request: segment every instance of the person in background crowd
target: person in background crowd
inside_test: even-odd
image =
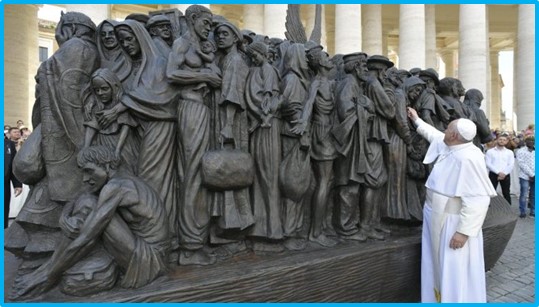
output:
[[[15,144],[16,148],[16,150],[19,150],[22,145],[21,140],[21,132],[19,128],[15,127],[11,127],[8,131],[8,136],[10,141],[11,141]]]
[[[489,177],[495,189],[496,189],[500,182],[503,196],[511,206],[510,185],[511,179],[509,177],[514,165],[514,155],[512,151],[506,148],[508,141],[508,134],[499,134],[496,140],[496,146],[486,152],[486,164],[489,171]]]
[[[4,230],[8,227],[9,216],[11,196],[11,188],[10,186],[12,183],[15,191],[14,194],[15,197],[19,196],[22,192],[22,183],[14,176],[12,166],[16,151],[15,143],[4,137]],[[18,128],[13,128],[16,129],[18,132]]]
[[[526,213],[527,197],[529,197],[530,210],[529,213],[531,217],[535,217],[535,201],[534,197],[535,183],[535,140],[534,136],[529,136],[525,141],[526,146],[517,150],[516,153],[516,157],[519,168],[519,173],[520,193],[519,202],[520,218],[526,218]]]

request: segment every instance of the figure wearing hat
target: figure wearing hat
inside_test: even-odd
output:
[[[394,93],[392,89],[383,85],[386,83],[386,70],[395,65],[387,58],[380,55],[374,55],[367,59],[368,77],[365,86],[365,95],[373,101],[376,111],[367,133],[368,162],[371,168],[370,176],[366,176],[365,185],[365,192],[360,202],[362,207],[361,227],[365,234],[370,238],[381,240],[384,239],[383,233],[389,233],[389,230],[381,225],[380,219],[381,199],[385,191],[384,187],[388,179],[387,168],[384,162],[384,149],[389,142],[388,129],[388,120],[392,120],[395,116]]]
[[[156,46],[159,51],[164,57],[168,59],[171,49],[173,43],[173,39],[172,28],[170,20],[164,15],[155,15],[148,20],[146,24],[146,28],[151,36]]]
[[[473,303],[486,302],[486,288],[484,264],[482,227],[490,202],[490,198],[497,195],[488,177],[484,155],[472,142],[476,132],[476,125],[468,119],[459,119],[451,122],[444,133],[425,123],[413,108],[408,108],[408,116],[416,125],[418,133],[429,141],[430,145],[423,163],[435,163],[426,183],[427,195],[423,211],[423,224],[421,274],[421,288],[422,302],[462,302]]]
[[[375,115],[375,105],[364,93],[363,87],[367,77],[367,57],[365,53],[358,52],[343,56],[345,77],[337,83],[335,94],[336,98],[335,106],[338,120],[330,132],[335,141],[335,145],[338,155],[334,163],[335,181],[335,197],[334,222],[335,229],[342,238],[349,240],[363,241],[367,240],[367,234],[360,227],[360,214],[364,214],[364,210],[360,210],[360,195],[366,183],[370,179],[372,167],[368,159],[368,134],[370,127],[368,123]]]

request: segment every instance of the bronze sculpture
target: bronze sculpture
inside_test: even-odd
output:
[[[312,251],[363,250],[355,241],[393,239],[388,228],[396,221],[421,220],[422,186],[429,169],[422,164],[427,144],[420,142],[402,113],[407,104],[440,114],[442,102],[435,93],[436,78],[430,78],[428,92],[422,80],[396,69],[386,57],[359,53],[330,57],[319,43],[318,26],[308,42],[299,18],[298,6],[290,5],[287,33],[291,41],[241,31],[223,16],[214,16],[207,7],[193,4],[177,22],[166,17],[172,12],[156,12],[120,22],[105,20],[99,26],[93,41],[90,19],[79,13],[65,13],[58,28],[60,51],[38,71],[38,97],[35,117],[42,132],[24,145],[15,167],[25,183],[34,184],[30,198],[6,240],[6,248],[24,259],[14,283],[11,299],[29,299],[58,285],[65,294],[85,296],[120,285],[134,287],[157,284],[154,280],[167,271],[194,265],[207,265],[228,258],[241,263],[242,251],[255,258],[267,251],[273,257],[309,255]],[[61,159],[62,152],[43,152],[46,161],[42,162],[39,148],[70,149],[70,165],[50,165],[49,158]],[[471,90],[463,110],[475,110],[482,99]],[[89,194],[82,186],[82,172],[100,176],[85,179],[94,188]],[[73,135],[53,141],[52,127]],[[81,66],[75,71],[53,66],[66,61]],[[71,189],[67,198],[58,197],[58,183]],[[420,95],[428,96],[432,109],[421,105]],[[455,95],[463,95],[462,86],[452,84]],[[43,254],[38,260],[28,256],[37,249]],[[88,59],[75,59],[81,47]],[[91,279],[80,281],[81,274],[95,274]],[[81,156],[78,167],[73,159],[80,150]],[[417,73],[427,80],[429,69]],[[182,28],[170,35],[172,24]],[[56,170],[73,176],[62,179]],[[72,106],[74,115],[61,113]],[[196,273],[199,267],[187,268]]]

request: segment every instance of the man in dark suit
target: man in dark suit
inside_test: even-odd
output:
[[[16,153],[15,143],[8,139],[4,138],[4,229],[8,227],[9,216],[11,195],[10,183],[12,183],[14,187],[15,191],[15,197],[19,196],[22,192],[22,183],[14,176],[12,164]]]

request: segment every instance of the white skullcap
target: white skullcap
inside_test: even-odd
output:
[[[457,121],[457,128],[458,132],[465,140],[470,141],[476,136],[476,132],[477,130],[476,126],[471,120],[462,118]]]

